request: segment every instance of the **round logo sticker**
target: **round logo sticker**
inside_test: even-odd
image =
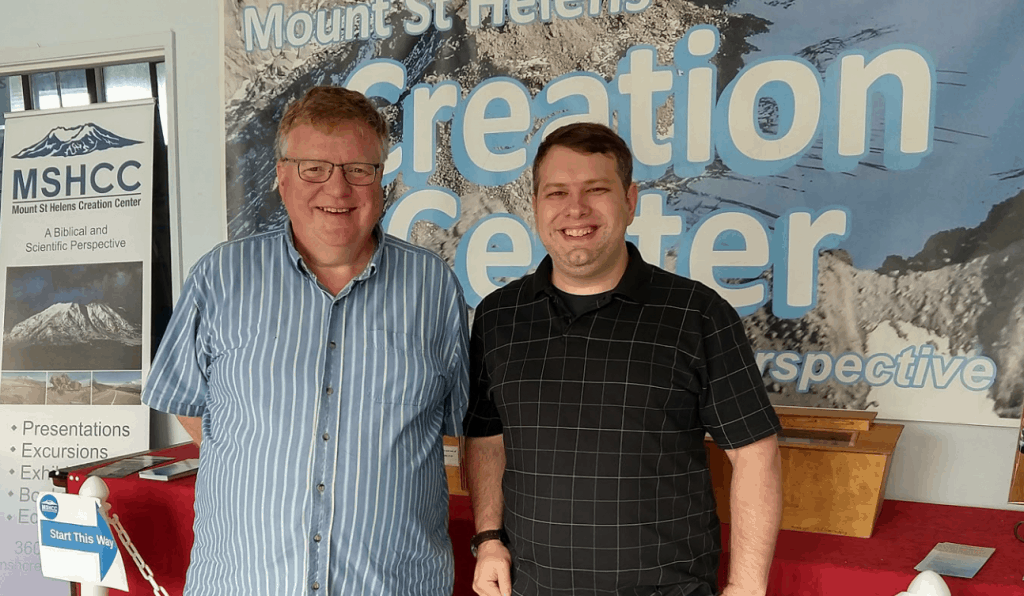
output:
[[[40,511],[45,518],[52,520],[57,516],[59,508],[56,498],[52,494],[47,494],[42,497],[39,502]]]

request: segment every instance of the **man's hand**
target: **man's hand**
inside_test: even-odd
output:
[[[506,462],[502,434],[489,437],[467,438],[464,457],[476,531],[481,532],[502,527],[502,519],[504,507],[501,481]],[[511,559],[509,551],[500,540],[489,540],[479,544],[473,584],[474,591],[482,596],[511,596],[511,581],[510,577]]]
[[[482,596],[511,596],[511,557],[509,551],[500,540],[490,540],[480,544],[477,553],[477,560],[474,573],[473,588],[476,593]]]

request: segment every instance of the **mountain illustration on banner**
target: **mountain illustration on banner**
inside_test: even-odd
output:
[[[57,303],[15,325],[7,334],[6,341],[53,345],[67,345],[85,343],[95,341],[113,341],[122,344],[136,346],[142,343],[141,329],[127,320],[114,309],[105,304],[94,302],[87,305],[75,303]]]
[[[85,155],[97,151],[129,146],[141,143],[141,141],[129,139],[113,133],[93,123],[87,123],[76,127],[68,128],[58,126],[52,129],[44,138],[34,145],[25,148],[12,157],[22,159],[44,157],[69,157]]]

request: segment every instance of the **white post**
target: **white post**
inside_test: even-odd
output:
[[[929,570],[925,570],[918,575],[911,583],[906,591],[898,594],[895,596],[951,596],[950,590],[940,575],[933,571]]]
[[[101,478],[91,476],[86,479],[79,492],[79,495],[98,498],[101,504],[101,510],[109,525],[108,512],[111,506],[106,500],[109,495],[109,489],[105,483]],[[108,596],[108,588],[103,586],[83,582],[80,586],[80,592],[81,596]]]

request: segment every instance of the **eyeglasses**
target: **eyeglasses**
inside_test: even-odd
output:
[[[328,161],[312,160],[301,160],[283,157],[280,161],[296,163],[299,177],[305,181],[315,183],[324,183],[330,178],[335,167],[340,168],[346,181],[350,184],[358,186],[366,186],[372,184],[376,178],[376,174],[382,164],[362,163],[354,163],[336,164]]]

